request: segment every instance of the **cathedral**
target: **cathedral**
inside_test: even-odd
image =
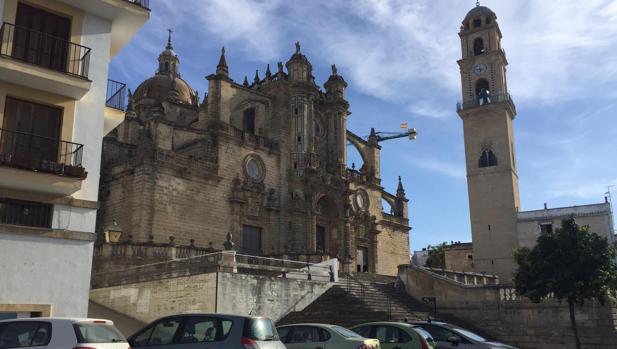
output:
[[[207,76],[208,90],[203,99],[180,75],[180,58],[174,51],[171,38],[159,56],[156,74],[139,85],[130,96],[124,121],[104,138],[98,228],[117,223],[122,228],[124,241],[161,243],[172,241],[176,244],[207,247],[220,251],[230,232],[237,253],[318,262],[337,257],[344,271],[396,275],[398,265],[410,263],[408,203],[400,178],[396,193],[387,193],[381,185],[379,140],[374,131],[365,139],[347,130],[346,123],[350,114],[345,95],[347,84],[334,65],[323,90],[314,81],[311,64],[298,43],[289,60],[271,71],[269,64],[262,78],[257,72],[252,82],[245,78],[242,84],[232,81],[223,48],[215,73]],[[347,167],[346,150],[348,144],[357,148],[364,163],[357,169]],[[385,213],[381,202],[385,202],[390,206]]]

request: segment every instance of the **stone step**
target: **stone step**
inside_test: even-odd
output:
[[[370,321],[401,321],[405,319],[414,320],[426,320],[431,310],[422,303],[415,300],[402,291],[395,287],[395,277],[363,275],[355,278],[348,283],[346,278],[341,278],[331,289],[300,312],[291,313],[279,321],[279,324],[286,324],[302,322],[318,322],[350,326]]]

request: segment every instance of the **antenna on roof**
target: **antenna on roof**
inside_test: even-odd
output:
[[[612,199],[611,190],[612,187],[615,187],[615,185],[609,185],[605,188],[607,188],[607,192],[604,194],[607,195],[608,201],[608,202],[612,203]]]

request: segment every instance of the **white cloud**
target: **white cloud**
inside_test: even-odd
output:
[[[457,179],[466,179],[466,171],[464,166],[457,166],[450,163],[438,160],[423,158],[415,157],[408,162],[412,165],[429,171],[435,173]]]
[[[409,107],[409,110],[413,116],[417,116],[415,115],[436,119],[441,119],[456,116],[456,113],[453,108],[444,108],[443,103],[438,103],[426,101],[420,101],[412,103]]]

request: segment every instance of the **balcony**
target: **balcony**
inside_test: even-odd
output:
[[[484,97],[479,97],[475,99],[457,103],[457,112],[477,107],[496,103],[505,102],[512,102],[512,98],[508,92],[500,94],[494,94]]]
[[[106,135],[124,121],[126,105],[126,84],[114,80],[108,79],[104,117],[104,134]]]
[[[150,10],[149,4],[149,0],[123,0],[125,1],[133,4],[146,9]]]
[[[67,195],[80,189],[82,180],[86,179],[87,173],[82,165],[83,145],[57,139],[35,135],[30,133],[8,130],[0,128],[0,182],[3,187],[25,190]]]
[[[88,79],[89,64],[91,52],[90,48],[53,36],[31,29],[4,22],[0,28],[0,79],[11,83],[45,91],[77,99],[81,98],[90,88],[91,83]]]
[[[74,0],[57,0],[96,16],[111,21],[112,25],[111,30],[111,46],[109,58],[113,58],[129,41],[138,30],[143,26],[150,16],[149,0],[106,0],[102,1],[98,0],[82,0],[78,1]]]

